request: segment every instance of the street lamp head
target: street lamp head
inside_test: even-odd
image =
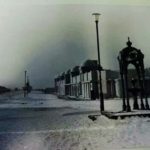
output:
[[[97,21],[99,21],[99,16],[102,14],[98,13],[93,13],[92,15],[96,16],[95,17],[95,21],[99,22]]]

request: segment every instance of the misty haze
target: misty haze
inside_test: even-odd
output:
[[[0,52],[1,60],[0,67],[1,73],[0,82],[2,86],[22,87],[24,80],[24,70],[27,70],[33,87],[38,88],[53,86],[54,84],[54,77],[64,71],[82,63],[87,59],[97,59],[96,36],[94,19],[92,15],[93,12],[100,12],[101,14],[99,22],[100,45],[102,66],[106,69],[118,70],[117,54],[126,44],[127,38],[129,35],[134,46],[140,48],[145,55],[145,63],[146,67],[149,67],[149,60],[147,56],[149,55],[149,41],[150,37],[149,30],[149,20],[147,19],[150,14],[149,7],[143,6],[119,6],[86,5],[14,5],[2,5],[1,6],[0,20],[1,18],[0,31]]]

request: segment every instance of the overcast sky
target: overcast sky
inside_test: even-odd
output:
[[[82,4],[55,5],[49,4],[45,5],[32,3],[27,5],[22,4],[2,3],[0,6],[0,85],[15,87],[17,86],[22,87],[24,82],[24,70],[27,70],[33,87],[46,87],[53,86],[53,80],[56,75],[73,67],[81,64],[87,59],[97,59],[96,35],[94,18],[92,16],[92,12],[98,12],[102,14],[100,18],[99,25],[101,61],[104,68],[109,69],[118,69],[117,55],[120,50],[126,46],[127,38],[129,36],[134,46],[141,50],[145,55],[145,66],[150,68],[150,6],[144,5],[118,5]]]

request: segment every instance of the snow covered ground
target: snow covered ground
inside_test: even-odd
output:
[[[20,93],[10,95],[0,96],[0,110],[11,109],[9,110],[26,109],[37,109],[37,110],[42,108],[46,110],[48,109],[48,116],[50,116],[49,128],[43,128],[36,130],[19,130],[1,131],[0,134],[0,150],[93,150],[106,150],[104,149],[113,150],[119,149],[127,150],[125,149],[135,150],[133,149],[140,150],[150,150],[150,118],[138,118],[140,117],[127,118],[123,120],[113,120],[109,119],[104,116],[99,116],[97,120],[93,121],[89,120],[87,115],[94,114],[99,114],[99,101],[72,101],[67,100],[59,99],[54,95],[38,93],[33,93],[29,94],[25,99],[21,93]],[[115,110],[113,109],[121,110],[122,103],[119,99],[112,100],[105,100],[106,109],[110,111]],[[0,115],[0,126],[2,122],[1,118],[2,115]],[[37,111],[34,115],[37,113],[43,113]],[[52,122],[55,123],[57,124],[52,124]],[[40,122],[40,117],[38,118]]]

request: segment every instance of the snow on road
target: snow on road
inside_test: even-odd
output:
[[[93,150],[118,149],[118,150],[122,149],[124,150],[128,149],[133,150],[141,150],[145,149],[146,150],[150,149],[150,118],[138,118],[140,117],[127,118],[123,120],[112,120],[107,118],[103,116],[98,117],[98,120],[94,121],[94,122],[88,119],[88,111],[95,111],[99,112],[99,101],[72,101],[57,99],[56,96],[36,93],[32,93],[26,98],[21,97],[17,96],[12,96],[11,100],[8,101],[11,103],[1,103],[0,106],[1,109],[5,108],[30,107],[39,107],[59,108],[68,107],[73,109],[70,113],[62,114],[69,118],[69,121],[73,124],[67,128],[66,127],[68,122],[64,122],[64,126],[60,129],[43,130],[35,131],[30,131],[0,132],[0,150]],[[107,100],[105,103],[108,110],[110,110],[117,106],[118,110],[121,109],[121,101],[117,100]],[[55,115],[52,120],[58,119]],[[86,115],[84,114],[85,110],[87,111]]]
[[[99,100],[91,101],[88,100],[82,101],[69,100],[59,99],[54,95],[48,94],[42,94],[38,92],[33,92],[35,93],[30,94],[26,97],[24,99],[23,94],[20,93],[15,95],[11,94],[8,94],[3,97],[4,96],[0,96],[0,108],[36,108],[40,107],[49,108],[56,108],[69,107],[77,109],[92,111],[99,111],[100,105],[100,104]],[[122,104],[120,100],[120,99],[113,99],[105,101],[105,103],[107,110],[112,111],[113,111],[115,107],[115,110],[120,112]],[[111,104],[110,106],[110,102],[111,100]]]

